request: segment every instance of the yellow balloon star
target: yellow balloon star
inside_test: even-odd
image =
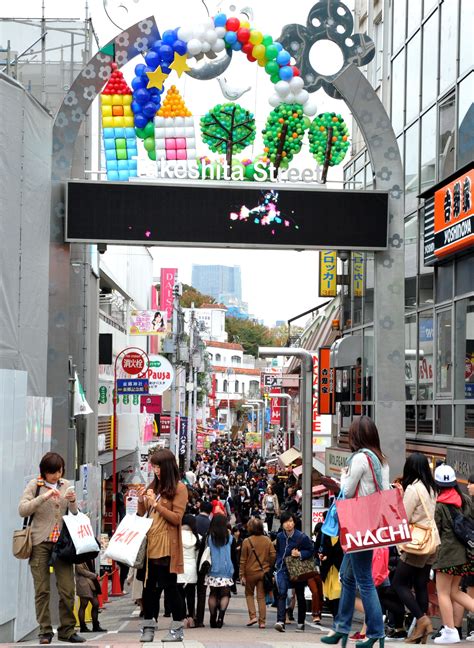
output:
[[[163,87],[164,82],[169,75],[163,72],[160,65],[154,72],[148,72],[146,73],[149,78],[149,81],[146,88],[151,88],[155,87],[161,90]]]
[[[175,52],[173,63],[172,62],[169,68],[177,72],[179,78],[185,72],[191,69],[187,64],[187,58],[186,54],[180,55]]]

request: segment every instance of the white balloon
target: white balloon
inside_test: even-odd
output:
[[[218,37],[217,36],[215,29],[208,29],[205,34],[204,36],[204,40],[210,44],[212,47],[216,41]]]
[[[287,81],[279,80],[275,85],[275,90],[278,95],[283,98],[285,98],[290,92],[290,85]]]
[[[308,91],[304,90],[297,91],[295,95],[296,102],[300,104],[305,105],[306,103],[309,99],[309,95]]]
[[[316,114],[318,110],[315,99],[311,98],[305,103],[304,108],[304,113],[308,116],[312,116]]]
[[[225,48],[225,42],[223,39],[219,38],[218,38],[212,47],[212,49],[215,53],[219,53],[223,51]]]
[[[194,32],[194,36],[202,40],[204,37],[207,30],[207,26],[203,24],[198,24],[195,29]]]
[[[201,50],[203,53],[207,53],[211,51],[211,46],[207,41],[203,41]]]
[[[296,103],[295,95],[291,92],[285,97],[285,103],[290,104]]]
[[[192,39],[193,35],[193,29],[188,27],[180,27],[177,32],[178,38],[179,39],[185,42],[187,42]]]
[[[276,94],[272,94],[269,99],[269,102],[272,107],[276,107],[282,103],[281,98],[275,93]]]
[[[224,37],[226,33],[227,32],[226,27],[222,26],[223,27],[216,27],[216,29],[215,30],[218,38],[224,38]]]
[[[304,88],[304,81],[302,77],[296,76],[289,81],[289,85],[292,92],[296,93]]]
[[[188,53],[194,56],[202,52],[202,43],[199,39],[195,38],[192,38],[188,43]]]
[[[214,30],[214,22],[213,18],[209,17],[203,21],[203,23],[206,27],[207,30],[211,29]]]

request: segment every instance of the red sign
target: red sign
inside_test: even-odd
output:
[[[321,435],[321,422],[319,414],[319,409],[318,405],[319,399],[319,392],[318,388],[319,384],[319,358],[317,354],[313,354],[313,392],[312,415],[312,432],[313,438]]]
[[[334,414],[334,395],[335,391],[334,386],[334,372],[330,366],[330,347],[321,347],[319,350],[319,373],[318,396],[318,410],[319,414]]]
[[[280,399],[276,398],[271,398],[270,405],[270,423],[273,425],[280,425],[281,421]],[[276,389],[272,389],[270,394],[278,394],[282,392]]]
[[[435,248],[434,253],[438,259],[472,246],[474,242],[474,203],[472,197],[472,185],[474,181],[474,170],[470,170],[434,193],[434,242]]]
[[[145,409],[148,414],[160,414],[162,410],[162,396],[158,395],[141,395],[140,398],[140,412],[143,413]]]
[[[160,285],[160,310],[166,311],[168,320],[171,321],[173,310],[173,291],[177,270],[174,268],[161,268]]]
[[[125,372],[130,375],[137,375],[141,373],[145,370],[145,356],[137,352],[128,352],[123,356],[122,361],[122,367]]]

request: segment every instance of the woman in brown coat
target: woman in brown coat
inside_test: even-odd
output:
[[[183,623],[185,612],[177,585],[177,575],[184,572],[184,564],[181,531],[181,522],[188,499],[187,487],[179,481],[179,471],[174,454],[168,450],[164,449],[158,451],[149,458],[156,476],[145,492],[145,487],[141,490],[138,502],[138,514],[152,517],[153,523],[147,535],[147,558],[142,579],[144,583],[143,596],[144,620],[140,642],[152,642],[154,638],[155,624],[159,609],[159,591],[164,590],[166,597],[170,604],[173,619],[167,636],[162,639],[163,642],[174,642],[183,641]]]
[[[265,593],[263,579],[264,574],[272,569],[275,561],[276,551],[274,546],[269,537],[265,536],[262,521],[256,518],[251,518],[246,526],[250,536],[244,540],[242,544],[240,563],[240,576],[241,582],[245,587],[245,593],[249,616],[248,627],[258,623],[261,629],[265,628],[266,614]],[[254,596],[256,588],[259,616],[257,620]]]
[[[80,624],[80,632],[90,632],[85,620],[85,614],[87,606],[90,602],[92,608],[91,612],[93,628],[92,626],[92,632],[106,632],[108,631],[101,627],[98,619],[99,609],[98,593],[100,593],[100,585],[96,573],[93,559],[80,564],[77,564],[75,568],[76,576],[76,593],[80,600],[80,605],[78,611],[78,617]]]

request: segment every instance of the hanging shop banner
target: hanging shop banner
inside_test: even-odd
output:
[[[319,354],[312,354],[313,360],[313,378],[312,401],[312,429],[313,447],[315,444],[315,439],[321,435],[321,421],[319,413]]]
[[[353,252],[352,255],[351,273],[352,277],[352,293],[354,297],[362,297],[364,293],[364,257],[363,253],[359,252]]]
[[[337,255],[336,251],[326,250],[322,250],[319,254],[319,297],[335,297],[337,293]]]
[[[160,414],[162,410],[162,397],[158,395],[148,395],[144,396],[140,396],[140,413],[156,414]]]
[[[161,310],[136,310],[131,311],[130,318],[129,334],[132,336],[151,336],[166,333],[167,315],[165,311]]]
[[[174,377],[174,370],[172,365],[164,356],[158,355],[150,355],[148,369],[144,375],[149,380],[149,394],[157,395],[161,395],[171,387]]]
[[[275,425],[280,425],[281,421],[280,399],[276,398],[271,398],[272,393],[280,394],[282,390],[277,389],[272,389],[269,395],[270,397],[270,424]]]
[[[470,247],[474,244],[474,212],[472,194],[472,188],[474,181],[474,170],[470,169],[434,192],[434,196],[429,196],[425,198],[424,210],[425,214],[424,259],[425,265],[434,265],[439,260]]]
[[[169,321],[171,322],[173,306],[173,291],[177,270],[174,268],[162,268],[160,278],[160,309],[165,312]]]
[[[75,372],[74,395],[74,416],[81,415],[86,415],[94,412],[93,411],[86,399],[84,391],[79,379],[77,372]]]
[[[248,449],[255,449],[253,450],[261,449],[261,435],[258,433],[251,432],[246,434],[245,435],[245,448]]]
[[[143,394],[148,394],[148,379],[142,379],[136,378],[134,379],[117,379],[117,395]]]
[[[319,355],[318,364],[319,368],[318,401],[318,412],[320,415],[327,414],[334,414],[335,410],[334,393],[335,395],[334,382],[334,372],[330,366],[330,347],[321,347],[319,350]]]
[[[188,418],[184,416],[180,417],[179,430],[179,446],[178,444],[179,451],[179,455],[182,456],[186,455],[187,442],[188,430]]]

